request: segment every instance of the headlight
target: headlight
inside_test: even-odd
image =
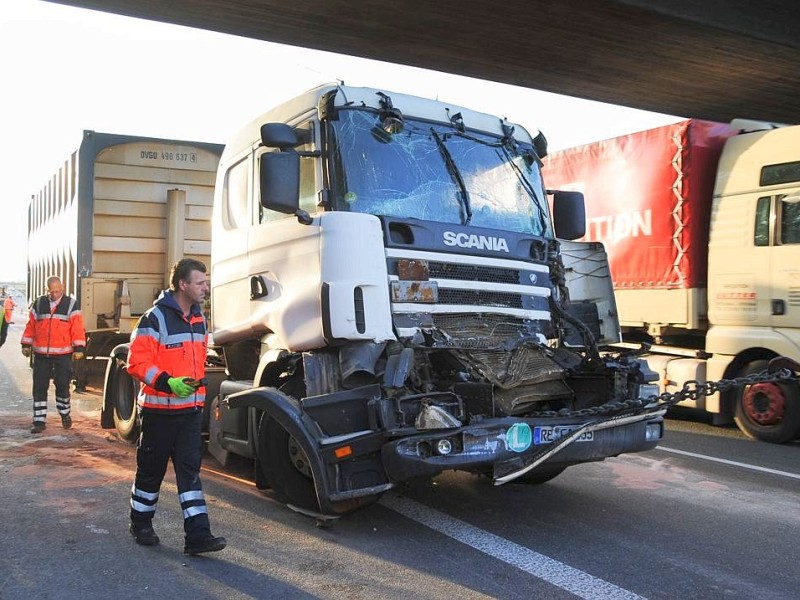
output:
[[[449,455],[452,450],[452,445],[450,441],[446,439],[441,439],[437,441],[436,447],[438,454],[443,455]]]

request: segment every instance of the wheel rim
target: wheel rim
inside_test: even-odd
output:
[[[760,383],[749,386],[744,393],[743,402],[744,413],[753,422],[763,426],[776,425],[784,419],[786,400],[780,387],[774,383]]]
[[[290,434],[288,440],[288,450],[291,461],[294,468],[307,478],[312,479],[313,476],[310,464],[303,450],[292,436]]]

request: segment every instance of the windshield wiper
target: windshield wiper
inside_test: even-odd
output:
[[[538,210],[539,222],[543,234],[547,229],[547,225],[545,219],[545,211],[541,204],[539,197],[528,179],[524,175],[520,167],[515,162],[508,149],[503,145],[502,150],[507,160],[507,162],[511,167],[519,182],[532,198],[535,205]]]
[[[459,187],[465,211],[465,217],[464,225],[468,225],[472,217],[472,212],[469,194],[464,181],[457,166],[454,161],[450,153],[441,137],[435,129],[431,127],[431,132],[436,142],[438,148],[444,159],[449,172]]]

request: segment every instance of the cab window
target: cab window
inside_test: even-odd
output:
[[[226,173],[223,197],[223,222],[226,229],[232,229],[249,226],[251,222],[248,207],[248,184],[250,177],[250,160],[246,157],[230,167]]]
[[[780,197],[780,244],[800,244],[800,194],[785,195]]]

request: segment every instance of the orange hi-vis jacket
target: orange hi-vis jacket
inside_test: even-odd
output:
[[[34,353],[46,355],[61,355],[70,354],[74,351],[84,352],[86,344],[85,330],[82,315],[75,299],[66,295],[62,296],[57,305],[51,309],[50,298],[45,295],[38,298],[31,308],[28,321],[21,339],[21,344],[31,346]]]
[[[7,295],[5,300],[3,308],[4,312],[4,318],[7,323],[11,323],[13,316],[13,311],[17,304],[12,299],[11,295]]]
[[[205,363],[208,344],[206,322],[199,305],[193,304],[187,318],[169,290],[165,291],[148,311],[143,314],[131,336],[131,342],[128,359],[128,373],[143,383],[138,398],[138,405],[142,410],[173,414],[195,410],[204,406],[206,389],[202,386],[193,394],[185,398],[177,397],[168,385],[170,377],[189,377],[199,380],[205,376]]]

